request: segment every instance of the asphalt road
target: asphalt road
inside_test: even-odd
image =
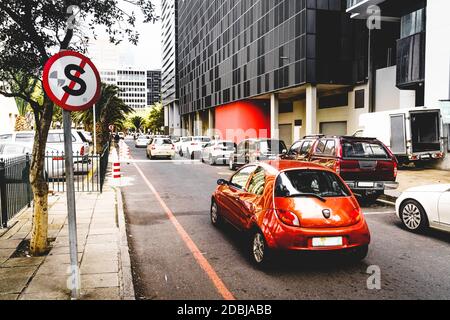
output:
[[[229,226],[218,230],[211,226],[209,218],[210,196],[216,185],[216,179],[229,177],[231,172],[225,167],[188,162],[146,161],[145,149],[135,149],[133,141],[127,141],[134,161],[122,164],[122,188],[128,230],[134,281],[137,299],[223,299],[211,277],[211,271],[232,295],[237,299],[450,299],[450,234],[430,230],[424,234],[413,234],[404,230],[395,216],[393,207],[386,205],[374,205],[363,209],[370,227],[372,240],[369,254],[365,261],[355,264],[339,256],[283,256],[267,270],[261,271],[254,268],[247,257],[242,236]],[[381,271],[381,289],[368,289],[368,268],[375,266]],[[200,252],[201,259],[196,259],[186,242],[186,235]],[[212,268],[205,271],[204,261]],[[167,213],[167,209],[175,216],[171,219]],[[180,232],[180,228],[187,233]]]

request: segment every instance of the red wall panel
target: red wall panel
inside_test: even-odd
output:
[[[238,143],[243,140],[249,138],[270,138],[270,109],[267,104],[267,102],[261,101],[240,101],[215,108],[215,118],[216,130],[218,130],[222,139],[234,141]]]

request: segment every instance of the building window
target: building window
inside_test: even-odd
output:
[[[291,102],[281,102],[279,106],[279,113],[292,113],[293,111],[293,103]]]
[[[361,109],[365,108],[365,90],[363,89],[361,90],[356,90],[355,93],[355,109]]]
[[[348,93],[342,93],[344,94],[339,94],[321,97],[319,99],[319,109],[331,108],[338,107],[348,106]]]
[[[402,39],[421,32],[425,31],[425,8],[418,10],[407,15],[402,17],[401,20],[401,37]]]

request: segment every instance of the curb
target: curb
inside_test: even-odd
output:
[[[120,249],[119,256],[119,266],[120,296],[122,300],[135,300],[135,293],[132,275],[131,263],[128,244],[126,228],[125,217],[123,206],[122,194],[120,188],[116,188],[112,187],[112,189],[116,191],[116,210],[118,222],[119,230],[119,245]]]

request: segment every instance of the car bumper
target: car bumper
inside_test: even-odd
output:
[[[156,157],[174,157],[175,155],[175,151],[171,150],[173,151],[153,151],[151,152],[151,156]]]
[[[390,181],[374,181],[376,182],[368,181],[346,181],[346,183],[352,191],[375,191],[394,190],[398,189],[399,185],[399,183],[398,182]]]
[[[267,240],[268,246],[272,249],[288,251],[339,251],[356,248],[370,244],[370,233],[366,221],[362,220],[355,225],[347,227],[331,228],[302,228],[290,227],[279,222],[278,221],[277,226],[268,232],[269,235]],[[313,238],[330,238],[332,237],[342,237],[342,245],[321,247],[313,245]]]

